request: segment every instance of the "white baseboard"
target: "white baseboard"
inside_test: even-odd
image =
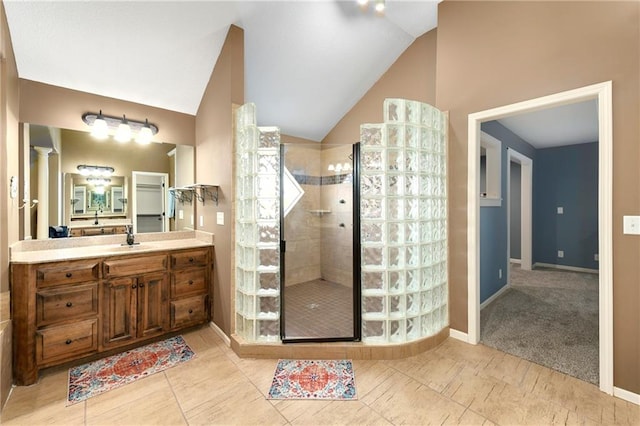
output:
[[[449,330],[450,333],[450,337],[468,343],[468,334],[451,328]]]
[[[212,320],[209,324],[209,325],[218,336],[223,340],[227,347],[230,347],[230,339]]]
[[[620,388],[614,387],[613,390],[613,394],[614,396],[627,401],[631,403],[633,403],[637,405],[640,405],[640,394],[637,394]]]
[[[510,263],[521,264],[521,259],[510,258]]]
[[[599,270],[586,268],[569,266],[565,265],[551,264],[547,263],[535,262],[532,267],[534,268],[538,266],[540,267],[544,267],[565,270],[579,272],[584,272],[588,273],[599,274]]]
[[[481,310],[492,302],[512,286],[508,283],[504,286],[494,294],[482,303],[480,305],[480,310]]]

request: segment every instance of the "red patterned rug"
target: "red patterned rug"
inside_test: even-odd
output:
[[[267,399],[319,399],[342,400],[357,400],[354,374],[351,360],[279,360],[274,375]]]
[[[73,404],[140,379],[162,371],[193,358],[195,354],[180,335],[160,342],[154,343],[69,369],[68,392],[68,405]]]

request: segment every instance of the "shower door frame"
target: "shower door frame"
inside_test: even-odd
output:
[[[282,343],[342,342],[356,342],[361,341],[361,255],[360,206],[360,141],[352,145],[353,164],[352,169],[352,207],[353,234],[352,238],[353,256],[353,304],[352,308],[353,318],[353,337],[308,337],[286,338],[285,295],[286,291],[285,285],[286,241],[283,237],[285,228],[284,217],[284,186],[285,154],[285,143],[280,144],[280,267],[280,336]]]

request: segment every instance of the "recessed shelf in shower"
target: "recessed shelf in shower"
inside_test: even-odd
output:
[[[309,214],[310,213],[314,215],[321,216],[332,213],[331,212],[331,210],[315,209],[313,210],[309,210]]]

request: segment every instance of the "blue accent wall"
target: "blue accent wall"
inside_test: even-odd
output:
[[[555,264],[593,269],[598,269],[598,263],[594,259],[594,254],[598,253],[598,142],[544,149],[539,149],[534,164],[533,224],[534,228],[533,253],[535,262]],[[564,250],[564,258],[557,258],[557,250]],[[563,207],[564,214],[557,214],[557,207]]]
[[[503,201],[499,207],[480,207],[480,298],[481,304],[506,285],[508,261],[507,254],[507,206],[506,202],[507,186],[507,149],[514,149],[520,153],[532,159],[536,158],[536,149],[521,138],[496,121],[482,123],[481,130],[489,134],[502,142],[501,155],[501,194]],[[502,278],[499,278],[499,269],[502,269]]]

